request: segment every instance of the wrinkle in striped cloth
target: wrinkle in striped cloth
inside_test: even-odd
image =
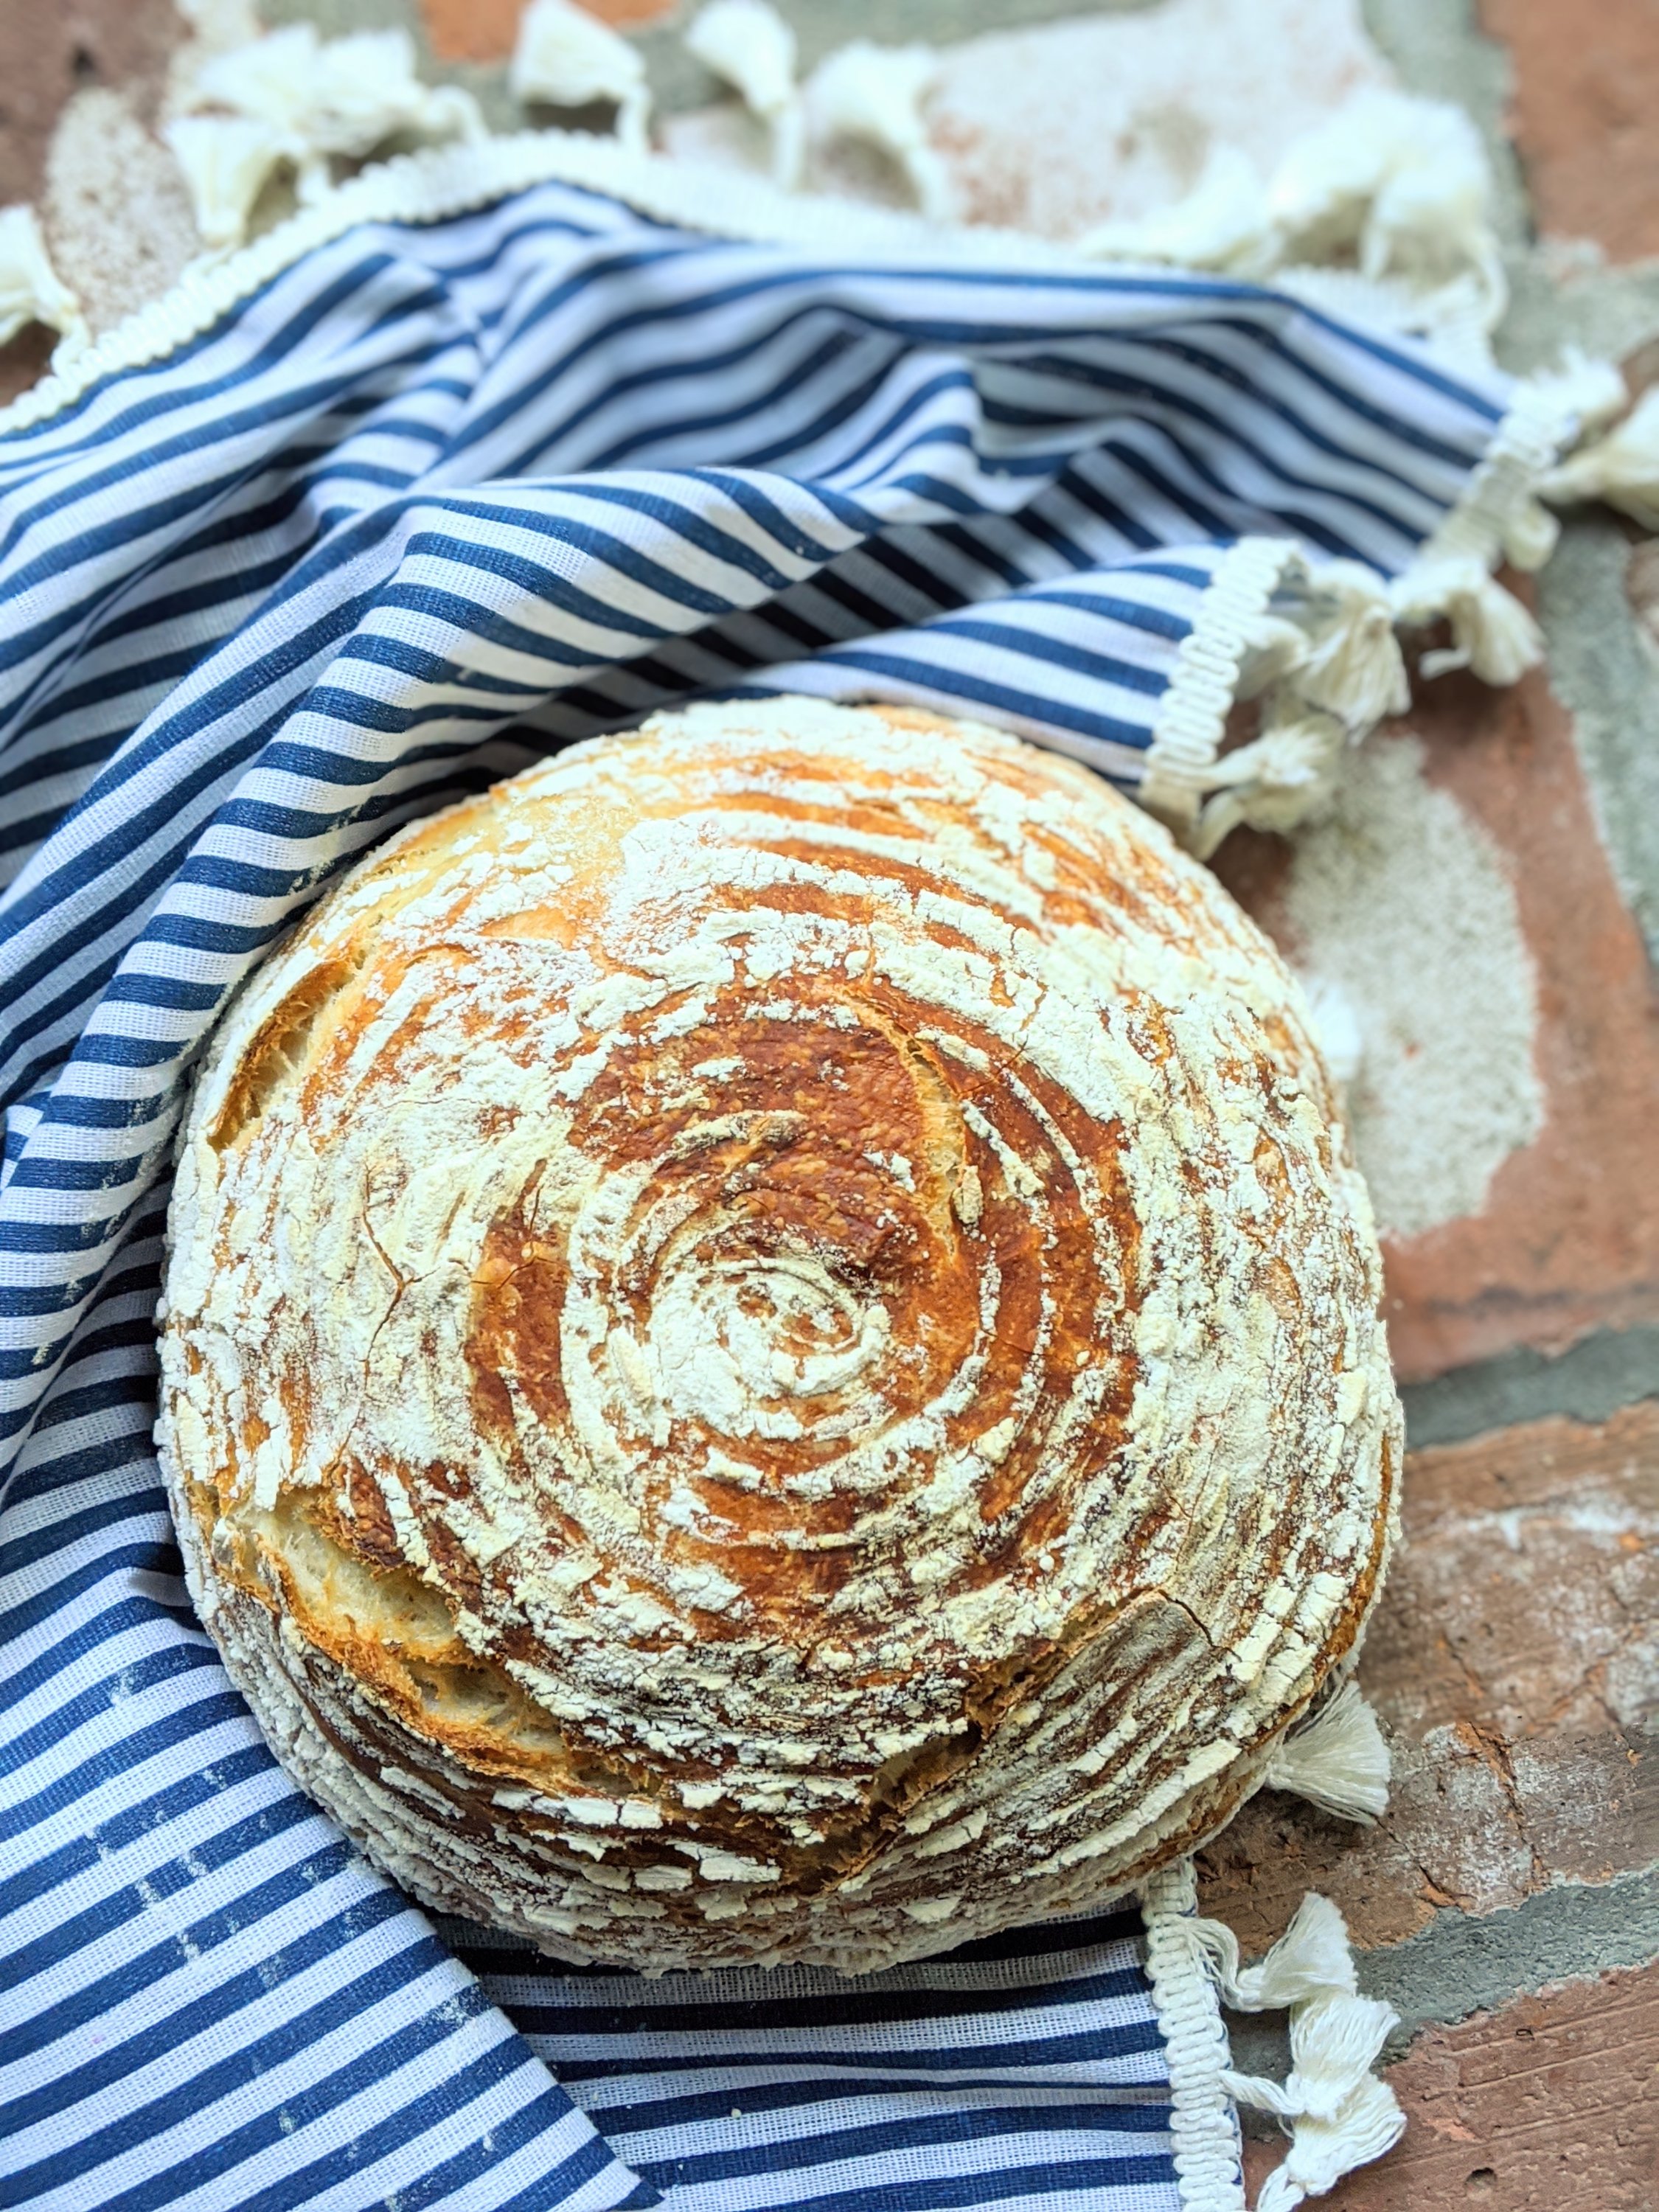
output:
[[[1136,787],[1173,673],[1230,546],[1256,532],[1397,574],[1461,498],[1504,411],[1503,380],[1473,383],[1281,295],[1229,282],[848,254],[695,234],[553,180],[442,221],[366,223],[323,242],[190,336],[0,437],[0,2204],[52,2212],[676,2206],[679,2212],[765,2212],[786,2206],[1178,2212],[1169,2056],[1131,1916],[1020,1934],[858,1984],[800,1972],[655,1982],[557,1968],[483,1931],[433,1928],[286,1783],[191,1613],[150,1444],[170,1147],[191,1066],[226,1000],[321,887],[388,830],[566,744],[694,696],[783,688],[921,702],[1023,730]]]

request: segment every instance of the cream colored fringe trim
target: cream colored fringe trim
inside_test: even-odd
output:
[[[1351,2168],[1380,2156],[1397,2141],[1406,2124],[1392,2090],[1371,2071],[1397,2016],[1389,2006],[1360,1996],[1345,1926],[1337,1907],[1319,1895],[1307,1894],[1285,1935],[1254,1968],[1242,1969],[1237,1938],[1223,1923],[1197,1917],[1194,1863],[1186,1859],[1153,1875],[1141,1888],[1148,1976],[1166,2049],[1170,2085],[1172,2148],[1182,2212],[1245,2212],[1235,2103],[1275,2112],[1291,2134],[1289,2152],[1259,2193],[1255,2212],[1287,2212],[1307,2197],[1325,2193]],[[1343,1817],[1372,1820],[1386,1807],[1389,1757],[1374,1715],[1352,1681],[1344,1682],[1276,1749],[1262,1776],[1266,1786],[1288,1789]],[[1292,2069],[1284,2084],[1234,2072],[1219,2008],[1223,2002],[1238,2012],[1289,2008]]]
[[[1240,2166],[1238,2124],[1224,2084],[1231,2054],[1197,1918],[1195,1876],[1190,1859],[1154,1874],[1140,1890],[1146,1937],[1146,1966],[1165,2048],[1170,2085],[1172,2154],[1183,2212],[1243,2212],[1245,2202]]]
[[[1240,823],[1285,832],[1329,810],[1346,756],[1385,715],[1404,712],[1411,696],[1398,633],[1447,622],[1453,642],[1419,657],[1425,678],[1464,666],[1492,685],[1510,685],[1542,659],[1542,637],[1531,614],[1490,572],[1500,559],[1524,569],[1539,568],[1553,550],[1559,526],[1540,501],[1604,498],[1650,527],[1659,527],[1659,398],[1649,397],[1609,435],[1561,459],[1579,441],[1626,410],[1628,395],[1616,368],[1577,356],[1563,369],[1526,380],[1462,497],[1402,575],[1391,580],[1357,561],[1312,562],[1283,540],[1245,539],[1223,559],[1181,654],[1155,728],[1140,795],[1203,858]],[[1249,744],[1223,753],[1227,714],[1240,698],[1262,698],[1261,733]]]
[[[1197,1917],[1194,1867],[1188,1859],[1152,1876],[1142,1890],[1147,1967],[1170,2072],[1172,2154],[1183,2212],[1245,2212],[1238,2131],[1231,2101],[1276,2113],[1290,2132],[1289,2151],[1258,2192],[1255,2212],[1289,2212],[1306,2198],[1324,2194],[1353,2167],[1381,2156],[1399,2140],[1406,2124],[1394,2092],[1371,2071],[1398,2014],[1388,2005],[1359,1996],[1346,1928],[1337,1907],[1318,1894],[1305,1896],[1288,1929],[1256,1966],[1242,1971],[1237,1937],[1219,1922]],[[1220,2002],[1243,2012],[1289,2008],[1292,2067],[1284,2084],[1232,2070]]]
[[[0,207],[0,344],[3,344],[28,324],[35,321],[67,336],[84,337],[84,322],[79,301],[52,267],[34,210],[25,204]]]

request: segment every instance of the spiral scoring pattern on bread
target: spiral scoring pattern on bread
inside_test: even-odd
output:
[[[518,1928],[555,1953],[662,1967],[787,1957],[873,1966],[1103,1897],[1217,1827],[1257,1782],[1275,1740],[1354,1649],[1393,1527],[1399,1419],[1381,1331],[1375,1238],[1295,987],[1255,927],[1164,833],[1084,769],[971,725],[788,700],[696,708],[574,750],[392,841],[321,903],[234,1007],[212,1050],[182,1150],[165,1322],[162,1439],[194,1589],[234,1673],[290,1770],[404,1883],[428,1903]]]

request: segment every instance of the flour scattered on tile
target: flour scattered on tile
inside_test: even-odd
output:
[[[1284,903],[1292,957],[1310,988],[1330,1058],[1346,1079],[1355,1146],[1383,1231],[1407,1237],[1482,1209],[1492,1176],[1510,1154],[1534,1139],[1543,1121],[1542,1091],[1533,1061],[1537,991],[1513,890],[1494,845],[1452,795],[1425,781],[1424,746],[1413,738],[1376,738],[1352,759],[1332,817],[1297,835]]]
[[[100,334],[167,290],[198,249],[188,191],[170,154],[143,125],[130,94],[94,85],[69,100],[58,122],[47,159],[42,222],[57,273],[79,298],[92,332]]]

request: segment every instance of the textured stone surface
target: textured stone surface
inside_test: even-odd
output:
[[[1310,127],[1359,88],[1388,82],[1388,73],[1362,29],[1357,0],[1166,0],[1164,7],[1128,21],[1080,20],[1041,30],[990,35],[947,53],[928,101],[931,136],[949,161],[966,217],[1066,239],[1105,220],[1135,220],[1194,186],[1215,146],[1235,149],[1269,172],[1287,137]]]
[[[1659,1965],[1550,1988],[1451,2027],[1428,2028],[1388,2075],[1409,2120],[1405,2140],[1388,2158],[1346,2179],[1332,2202],[1348,2212],[1650,2212],[1659,2199]],[[1252,2192],[1280,2156],[1279,2146],[1255,2139],[1246,2144],[1246,2169]]]
[[[1331,813],[1293,839],[1282,906],[1290,941],[1297,944],[1316,1007],[1345,1009],[1347,1115],[1357,1159],[1369,1185],[1381,1234],[1398,1243],[1486,1210],[1496,1170],[1540,1133],[1546,1104],[1535,1060],[1540,995],[1508,859],[1469,808],[1427,775],[1427,749],[1413,735],[1362,745],[1346,763]]]
[[[1650,961],[1659,961],[1659,540],[1632,544],[1624,522],[1602,513],[1582,515],[1565,533],[1555,556],[1539,579],[1540,609],[1548,641],[1553,687],[1571,714],[1577,746],[1590,786],[1596,825],[1609,854],[1619,887],[1644,933]]]
[[[1510,249],[1524,249],[1532,237],[1531,216],[1522,169],[1506,126],[1513,69],[1506,50],[1480,29],[1477,0],[1361,0],[1366,28],[1407,91],[1429,98],[1457,102],[1471,115],[1485,141],[1496,185],[1494,218],[1500,240]]]
[[[506,58],[512,52],[525,0],[422,0],[422,15],[428,41],[434,55],[441,60],[488,62]]]
[[[1589,10],[1564,5],[1562,0],[1480,0],[1483,24],[1508,48],[1513,65],[1511,123],[1540,229],[1594,239],[1612,258],[1624,261],[1659,253],[1659,138],[1653,127],[1659,92],[1659,20],[1650,0],[1595,0]]]
[[[15,0],[10,9],[0,9],[0,204],[40,200],[45,188],[52,138],[65,106],[78,94],[118,92],[134,116],[148,116],[160,91],[167,62],[183,28],[171,0],[76,0],[69,6],[21,5]],[[46,368],[56,335],[33,325],[0,350],[0,405],[29,387]]]
[[[1401,2056],[1424,2026],[1452,2024],[1555,1982],[1650,1964],[1659,1952],[1659,1870],[1603,1883],[1562,1882],[1539,1892],[1515,1907],[1481,1916],[1442,1911],[1425,1929],[1403,1944],[1364,1952],[1358,1961],[1361,1989],[1392,2005],[1401,2018],[1385,2051],[1389,2061]]]
[[[1201,1859],[1205,1906],[1231,1921],[1247,1948],[1263,1948],[1283,1928],[1304,1890],[1318,1887],[1339,1902],[1361,1945],[1393,1944],[1427,1927],[1438,1910],[1495,1912],[1561,1881],[1600,1882],[1648,1865],[1659,1847],[1659,1753],[1644,1730],[1656,1710],[1654,1630],[1659,1606],[1659,1402],[1626,1407],[1599,1426],[1555,1419],[1408,1455],[1404,1486],[1405,1542],[1370,1631],[1359,1674],[1389,1735],[1396,1770],[1390,1811],[1370,1831],[1337,1821],[1278,1793],[1262,1792]]]
[[[1508,855],[1538,976],[1541,1018],[1536,1054],[1547,1095],[1547,1123],[1536,1141],[1499,1169],[1484,1214],[1416,1240],[1392,1255],[1390,1324],[1401,1373],[1408,1379],[1486,1357],[1520,1342],[1555,1351],[1595,1326],[1626,1327],[1659,1317],[1659,1174],[1656,1174],[1652,1103],[1659,1094],[1659,1003],[1641,933],[1622,897],[1600,838],[1568,719],[1541,671],[1502,693],[1462,677],[1426,687],[1413,724],[1430,744],[1432,775],[1463,801]]]

